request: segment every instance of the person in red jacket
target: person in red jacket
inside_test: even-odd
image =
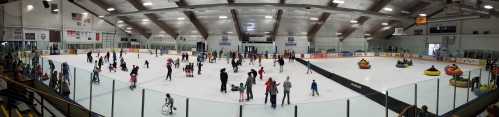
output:
[[[272,86],[273,81],[271,77],[265,82],[266,89],[265,87],[265,105],[267,102],[268,96],[271,88]]]
[[[261,67],[258,72],[258,73],[260,76],[260,80],[264,79],[263,78],[263,73],[265,73],[264,69],[265,68]]]

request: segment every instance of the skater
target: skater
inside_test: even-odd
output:
[[[290,102],[290,96],[289,98],[290,89],[292,86],[291,82],[289,81],[290,77],[288,76],[287,75],[286,81],[284,81],[283,85],[284,93],[282,101],[282,103],[280,104],[284,105],[284,102],[287,97],[287,102],[289,106]]]
[[[264,79],[263,78],[263,74],[264,72],[265,74],[264,67],[260,67],[260,71],[259,69],[258,73],[260,76],[260,80]]]
[[[202,69],[201,69],[203,65],[201,62],[200,63],[199,61],[197,65],[198,67],[198,73],[200,76]]]
[[[93,61],[92,56],[92,52],[90,51],[88,52],[87,53],[87,61],[88,63],[92,63]]]
[[[132,70],[130,74],[130,83],[131,81],[130,89],[132,89],[132,90],[136,88],[137,78],[138,72],[138,68],[139,70],[138,66],[133,65]]]
[[[271,96],[270,97],[271,107],[275,109],[276,107],[276,100],[278,92],[277,86],[280,84],[276,83],[276,81],[273,81],[271,85],[270,91],[269,92]]]
[[[262,63],[262,56],[260,55],[258,55],[258,60],[259,66],[262,66],[261,61]]]
[[[238,65],[235,59],[233,58],[231,63],[233,68],[234,73],[237,73],[238,71]]]
[[[318,86],[315,80],[314,79],[311,85],[312,95],[313,96],[315,96],[315,93],[318,97],[319,96],[318,87]]]
[[[98,64],[98,65],[100,71],[103,64],[103,58],[101,57],[99,57]]]
[[[145,62],[146,68],[149,68],[149,63],[147,59]]]
[[[240,95],[239,102],[243,102],[244,100],[244,92],[245,88],[243,83],[241,82],[239,85],[239,89]]]
[[[174,63],[175,67],[175,68],[179,68],[180,64],[180,60],[181,59],[177,58]]]
[[[92,80],[91,78],[92,83],[99,83],[100,82],[99,71],[97,67],[94,67],[92,74]]]
[[[271,87],[273,81],[271,77],[265,82],[266,89],[265,87],[265,104],[267,104],[267,101],[268,97]]]
[[[305,73],[309,74],[312,73],[310,67],[310,61],[308,59],[307,64],[307,72]]]
[[[110,57],[110,54],[108,50],[105,56],[106,63],[107,62],[111,62],[109,61]]]
[[[222,68],[220,72],[221,87],[220,91],[224,93],[227,93],[226,84],[227,86],[228,75],[225,68]]]
[[[253,79],[253,84],[256,84],[256,78],[258,73],[257,72],[255,69],[251,69],[251,71],[250,72]],[[262,80],[261,78],[260,80]]]
[[[246,91],[246,96],[247,96],[246,100],[248,101],[252,99],[253,99],[252,86],[254,81],[253,81],[254,79],[251,75],[251,73],[248,73],[248,78],[246,80],[246,85],[245,83]]]
[[[166,95],[165,102],[165,104],[163,106],[163,112],[167,112],[169,114],[173,114],[173,110],[176,110],[176,107],[174,105],[174,100],[170,95],[168,92]]]
[[[171,82],[171,78],[172,76],[171,77],[172,73],[172,69],[171,64],[167,64],[167,75],[165,80],[170,80]]]
[[[57,73],[58,75],[57,71],[53,71],[50,77],[49,82],[49,87],[55,90],[56,89],[57,81]]]
[[[116,52],[113,50],[112,55],[113,53],[113,62],[116,62],[117,60]]]
[[[69,66],[66,62],[63,62],[61,66],[62,70],[63,79],[65,82],[66,80],[69,85],[70,80],[69,75],[70,77]]]
[[[52,60],[48,60],[49,64],[50,73],[53,73],[55,69],[55,66]]]
[[[120,48],[120,58],[124,57],[122,56],[123,54],[123,48]]]
[[[278,61],[280,68],[279,70],[281,74],[283,71],[284,59],[281,57],[279,57]]]

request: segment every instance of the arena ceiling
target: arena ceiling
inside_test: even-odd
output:
[[[406,29],[414,25],[415,19],[418,15],[424,14],[430,17],[438,13],[443,12],[446,5],[446,0],[73,0],[74,3],[90,11],[91,13],[100,17],[130,33],[134,33],[143,35],[148,38],[152,35],[163,35],[175,38],[181,35],[199,35],[206,40],[209,35],[218,35],[223,34],[238,35],[240,39],[251,36],[265,35],[269,35],[271,39],[283,35],[308,36],[310,41],[318,37],[337,37],[343,40],[353,37],[376,36],[385,36],[393,33],[393,28],[397,27]],[[462,5],[467,6],[475,11],[496,12],[496,9],[485,9],[482,5],[491,5],[495,8],[499,7],[498,1],[492,0],[462,0]]]

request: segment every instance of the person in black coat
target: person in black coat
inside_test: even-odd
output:
[[[250,74],[251,72],[251,76],[253,79],[253,84],[256,84],[256,81],[255,81],[258,73],[257,72],[255,69],[251,69]]]
[[[284,72],[283,71],[284,60],[283,57],[279,57],[278,62],[280,66],[280,72]]]
[[[226,87],[228,78],[228,75],[226,71],[225,72],[225,68],[223,68],[222,70],[221,68],[220,77],[221,83],[221,87],[220,91],[226,93],[227,93]]]

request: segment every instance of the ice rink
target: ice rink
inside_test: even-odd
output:
[[[92,109],[101,114],[109,116],[111,112],[112,80],[116,80],[115,107],[115,116],[126,117],[140,116],[142,89],[145,89],[145,114],[152,116],[162,116],[161,107],[166,93],[171,93],[176,100],[178,111],[174,116],[184,116],[185,101],[189,98],[189,112],[195,112],[193,117],[203,116],[203,112],[213,113],[218,116],[234,116],[238,114],[239,105],[244,104],[244,111],[243,115],[248,116],[273,117],[278,116],[293,116],[293,106],[278,107],[277,112],[264,103],[264,82],[270,77],[279,82],[283,82],[286,76],[290,76],[293,87],[291,89],[291,103],[299,105],[301,110],[300,115],[333,116],[341,116],[346,115],[346,100],[350,99],[351,116],[366,116],[371,115],[384,116],[384,107],[349,89],[317,73],[306,74],[307,67],[297,62],[290,62],[286,59],[283,73],[279,73],[279,65],[273,66],[273,59],[263,59],[262,64],[265,70],[264,80],[256,80],[256,85],[252,87],[255,99],[247,102],[239,102],[239,92],[220,93],[220,87],[219,72],[221,68],[226,68],[229,75],[228,89],[233,84],[244,83],[250,69],[258,70],[258,64],[255,60],[255,65],[249,65],[249,61],[245,59],[239,73],[234,73],[230,64],[226,62],[225,58],[219,60],[215,63],[204,63],[201,75],[196,74],[192,77],[186,77],[182,69],[186,63],[182,63],[179,69],[174,69],[172,81],[165,80],[166,72],[166,59],[171,58],[175,59],[181,56],[173,55],[165,55],[157,57],[154,55],[142,53],[129,53],[124,55],[129,69],[134,65],[139,65],[138,88],[134,90],[129,90],[129,72],[123,72],[119,70],[110,73],[107,68],[109,64],[105,63],[102,68],[100,84],[92,85]],[[415,96],[414,84],[418,84],[418,107],[423,104],[430,106],[430,112],[435,112],[436,93],[425,93],[436,91],[436,79],[441,78],[440,91],[440,114],[452,109],[452,103],[446,97],[451,98],[453,89],[448,84],[448,77],[444,73],[439,77],[430,77],[423,75],[423,71],[433,65],[443,72],[443,69],[448,63],[414,60],[414,66],[405,69],[395,67],[397,58],[379,57],[365,57],[373,66],[368,70],[359,69],[356,63],[362,58],[347,58],[317,59],[311,60],[312,63],[331,72],[368,86],[380,92],[388,91],[390,96],[410,104],[414,104]],[[44,69],[48,70],[46,59],[52,59],[56,65],[56,70],[60,70],[60,63],[68,62],[72,69],[76,68],[75,90],[71,89],[76,101],[86,107],[90,105],[90,74],[95,64],[86,62],[86,55],[57,55],[57,56],[44,56]],[[312,80],[316,80],[319,85],[320,96],[311,97],[310,86]],[[479,68],[478,66],[466,65],[458,65],[465,71]],[[280,92],[277,97],[277,102],[281,105],[282,93],[282,86],[278,86]],[[144,64],[145,60],[150,61],[150,68],[146,68]],[[456,89],[460,93],[465,93],[467,89]],[[396,116],[395,112],[389,111],[390,116]],[[195,62],[196,58],[191,56],[190,61]],[[195,65],[195,73],[197,73],[197,65]],[[97,54],[93,53],[94,59]],[[463,104],[466,102],[458,102]]]
[[[259,64],[255,60],[255,65],[249,65],[249,60],[244,60],[243,64],[238,73],[234,73],[231,65],[226,62],[225,58],[219,60],[215,63],[210,63],[204,62],[201,75],[197,75],[197,65],[195,65],[195,72],[194,77],[186,77],[182,69],[186,63],[181,63],[180,68],[174,69],[172,81],[165,80],[166,72],[166,59],[171,58],[175,59],[181,56],[173,55],[165,55],[157,57],[154,55],[141,53],[138,57],[136,53],[124,54],[129,70],[132,65],[140,65],[138,79],[138,88],[132,91],[128,89],[130,73],[117,70],[117,72],[109,72],[108,68],[108,63],[105,63],[100,74],[101,84],[93,85],[92,96],[93,103],[92,108],[99,112],[109,115],[110,101],[112,85],[112,80],[116,80],[116,94],[115,99],[119,102],[128,100],[133,105],[138,105],[132,109],[125,109],[133,111],[126,111],[118,115],[140,114],[141,89],[145,87],[147,97],[154,97],[154,100],[146,100],[146,103],[157,104],[163,104],[164,93],[170,93],[183,100],[188,96],[191,102],[199,101],[199,103],[218,104],[222,106],[228,106],[227,108],[241,104],[246,104],[248,109],[255,111],[271,107],[264,104],[265,96],[265,82],[270,76],[279,83],[285,81],[286,76],[290,76],[292,86],[290,95],[292,104],[320,103],[328,101],[331,102],[336,100],[345,99],[349,97],[359,96],[361,95],[343,86],[316,73],[306,74],[307,68],[303,65],[297,62],[290,62],[286,60],[283,73],[279,73],[279,65],[274,66],[272,59],[262,59],[262,65],[265,71],[263,80],[256,79],[256,83],[253,87],[254,99],[247,102],[239,102],[239,92],[232,92],[230,91],[226,94],[220,92],[220,68],[226,68],[229,75],[228,85],[233,84],[237,85],[242,82],[244,83],[247,77],[247,73],[252,69],[258,70]],[[76,101],[85,106],[89,106],[90,90],[89,85],[90,73],[95,65],[86,62],[86,55],[58,55],[56,56],[46,56],[44,60],[50,59],[54,61],[56,65],[56,70],[60,70],[60,63],[66,62],[71,66],[76,68]],[[310,86],[313,79],[318,81],[320,96],[311,96]],[[280,92],[277,97],[278,104],[281,104],[282,94],[282,86],[278,86]],[[150,62],[149,70],[144,64],[145,59]],[[282,110],[288,114],[292,114],[293,106],[287,106],[292,110],[286,111]],[[192,57],[188,60],[195,62],[196,58]],[[117,102],[117,109],[126,107],[120,107]],[[45,71],[48,66],[45,61]],[[94,53],[94,60],[97,55]],[[340,108],[344,108],[342,103]],[[234,112],[238,112],[237,107]],[[106,111],[98,111],[102,109]],[[147,94],[153,95],[149,96]]]

